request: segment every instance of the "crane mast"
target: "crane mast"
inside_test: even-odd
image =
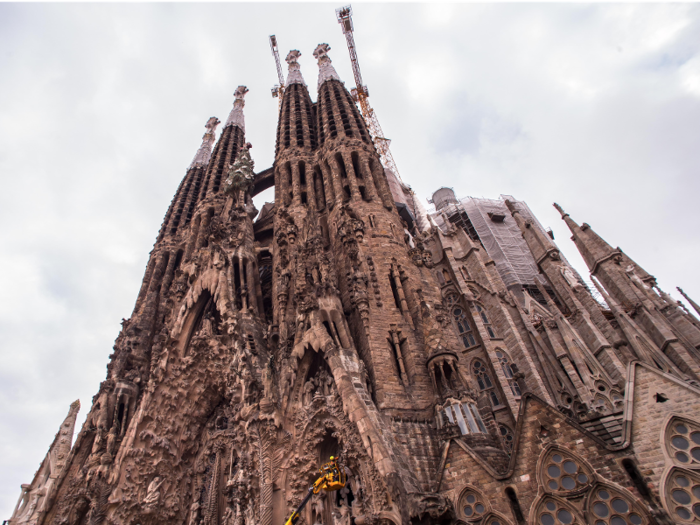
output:
[[[368,100],[369,96],[367,86],[363,85],[353,34],[354,28],[352,21],[352,9],[350,5],[335,10],[337,17],[347,41],[356,87],[351,90],[351,94],[360,107],[361,112],[372,137],[375,146],[380,156],[381,161],[384,167],[393,171],[400,180],[400,176],[389,147],[391,141],[385,137],[376,115]]]
[[[275,60],[279,84],[272,87],[271,91],[273,98],[278,98],[278,102],[281,107],[285,85],[284,87],[284,77],[280,61],[276,37],[275,35],[270,35],[269,40],[272,53]]]

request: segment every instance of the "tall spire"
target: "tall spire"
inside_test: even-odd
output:
[[[210,117],[205,126],[207,130],[203,137],[203,141],[192,162],[189,167],[189,169],[197,167],[205,167],[210,160],[212,148],[215,142],[215,133],[216,129],[220,123],[219,119],[215,117]]]
[[[614,248],[595,232],[587,223],[583,223],[579,226],[557,203],[552,204],[560,213],[572,233],[572,238],[592,274],[597,272],[598,266],[609,259],[619,258],[621,263],[625,269],[631,264],[634,264],[636,274],[648,285],[655,285],[655,279],[642,268],[623,253],[620,248]]]
[[[233,107],[226,122],[225,127],[230,125],[237,126],[245,133],[245,124],[243,110],[245,103],[244,98],[245,94],[249,91],[247,87],[241,85],[235,90],[234,95],[235,99]]]
[[[289,70],[287,80],[287,87],[295,83],[300,84],[306,86],[306,85],[300,71],[300,66],[298,63],[298,59],[301,55],[301,52],[297,50],[291,50],[285,59],[289,67]]]
[[[70,406],[69,412],[60,427],[48,452],[34,476],[32,483],[21,485],[22,490],[21,494],[9,523],[13,525],[34,525],[41,522],[47,503],[52,501],[55,495],[56,487],[56,481],[62,473],[66,465],[71,450],[73,434],[77,415],[80,408],[80,403],[77,399]]]
[[[322,43],[317,46],[312,55],[318,60],[319,72],[318,83],[317,88],[320,89],[323,83],[328,80],[334,79],[340,81],[340,78],[332,65],[331,60],[327,53],[332,48],[326,43]]]
[[[685,298],[697,313],[700,314],[700,306],[696,303],[679,287],[677,287],[677,289],[681,295]]]

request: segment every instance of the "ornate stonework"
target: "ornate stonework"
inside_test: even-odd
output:
[[[659,289],[652,277],[623,253],[561,211],[605,301],[597,300],[520,202],[505,199],[488,219],[517,233],[526,263],[538,273],[528,287],[504,283],[505,261],[493,258],[493,245],[476,231],[466,212],[438,213],[418,222],[393,193],[361,116],[326,54],[330,46],[321,43],[314,52],[320,67],[317,102],[312,102],[293,51],[287,58],[291,70],[280,111],[273,168],[256,173],[244,129],[244,85],[236,90],[234,108],[211,152],[217,119],[210,119],[202,146],[170,206],[149,261],[132,316],[123,322],[103,381],[74,444],[70,442],[78,404],[74,405],[33,482],[24,486],[10,525],[281,525],[304,496],[320,464],[339,454],[350,481],[344,489],[315,498],[301,514],[306,525],[448,524],[529,525],[696,523],[697,464],[700,459],[700,389],[700,322]],[[274,184],[275,198],[258,215],[251,198]]]

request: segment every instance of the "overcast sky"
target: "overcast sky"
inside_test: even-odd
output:
[[[80,425],[100,384],[122,318],[130,317],[150,251],[172,196],[199,146],[207,118],[214,116],[226,121],[237,85],[247,85],[246,128],[257,170],[268,168],[273,160],[277,105],[269,90],[277,81],[267,35],[276,33],[283,60],[289,48],[302,50],[301,69],[315,101],[317,69],[311,52],[318,43],[329,42],[334,65],[348,87],[354,86],[347,49],[333,10],[341,4],[164,4],[90,5],[0,4],[0,473],[0,519],[9,519],[22,484],[30,482],[72,401],[81,399]],[[424,199],[440,186],[454,187],[457,195],[494,198],[507,193],[527,202],[542,224],[553,228],[561,249],[583,275],[588,273],[552,203],[557,201],[579,222],[585,222],[657,277],[660,285],[675,296],[678,284],[700,302],[698,272],[700,207],[696,204],[700,185],[700,6],[696,5],[354,4],[355,37],[364,80],[404,181]]]

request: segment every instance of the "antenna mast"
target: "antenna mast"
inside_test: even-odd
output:
[[[278,102],[281,107],[284,90],[284,78],[279,56],[277,42],[275,35],[270,35],[269,40],[272,53],[275,60],[279,84],[275,85],[271,88],[272,98],[279,98]]]
[[[352,97],[359,106],[362,114],[384,167],[392,170],[401,181],[400,176],[389,147],[391,141],[385,137],[374,110],[370,106],[367,86],[363,85],[353,34],[354,28],[352,21],[352,11],[351,4],[336,10],[337,19],[340,24],[347,41],[356,87],[351,90]]]

